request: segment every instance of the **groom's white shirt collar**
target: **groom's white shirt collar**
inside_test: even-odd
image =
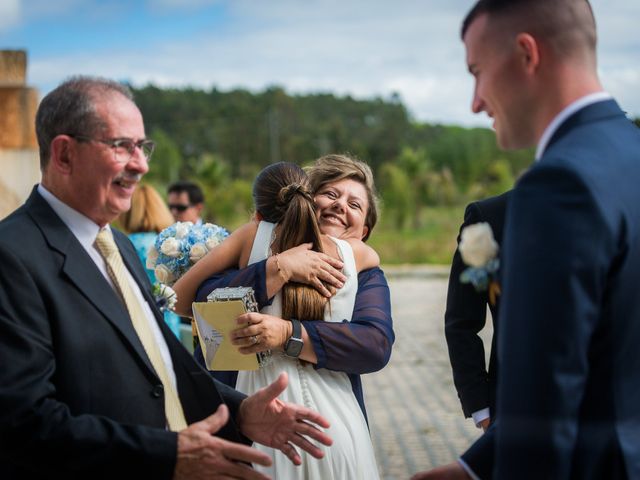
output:
[[[584,96],[573,102],[562,110],[549,124],[546,128],[538,143],[535,156],[535,161],[539,161],[546,149],[553,135],[564,122],[573,114],[586,106],[599,102],[611,99],[612,97],[609,93],[602,91]]]

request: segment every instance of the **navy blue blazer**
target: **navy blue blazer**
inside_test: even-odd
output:
[[[503,292],[500,314],[498,356],[501,367],[498,383],[498,423],[469,452],[495,447],[494,478],[505,479],[569,478],[574,479],[617,479],[640,478],[640,249],[640,130],[627,119],[614,100],[589,105],[568,118],[554,135],[541,160],[526,173],[515,188],[508,211],[503,251]]]

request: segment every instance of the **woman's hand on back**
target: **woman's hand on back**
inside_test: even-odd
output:
[[[345,275],[341,273],[343,262],[324,253],[313,251],[311,243],[306,243],[278,254],[277,261],[281,275],[288,281],[303,283],[313,287],[326,297],[330,297],[335,293],[335,289],[341,288],[346,280]],[[325,284],[333,288],[331,292]]]

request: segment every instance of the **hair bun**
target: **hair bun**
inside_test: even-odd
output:
[[[294,195],[299,194],[306,198],[307,200],[311,201],[312,199],[311,195],[306,185],[298,183],[293,183],[281,188],[278,195],[278,204],[282,205],[286,205],[292,200]]]

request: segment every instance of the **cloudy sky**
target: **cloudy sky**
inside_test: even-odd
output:
[[[43,95],[70,74],[95,74],[128,81],[137,86],[153,83],[160,86],[194,86],[208,89],[215,86],[223,90],[240,87],[256,91],[271,85],[280,85],[290,93],[328,92],[360,98],[378,96],[386,98],[397,92],[416,120],[464,125],[490,125],[485,116],[473,116],[469,111],[472,82],[466,71],[463,47],[459,39],[459,23],[472,4],[470,0],[31,0],[0,0],[0,49],[25,49],[29,52],[28,85],[38,88]],[[640,14],[640,0],[592,0],[600,32],[599,47],[601,77],[604,85],[632,116],[640,116],[640,36],[637,31]]]

